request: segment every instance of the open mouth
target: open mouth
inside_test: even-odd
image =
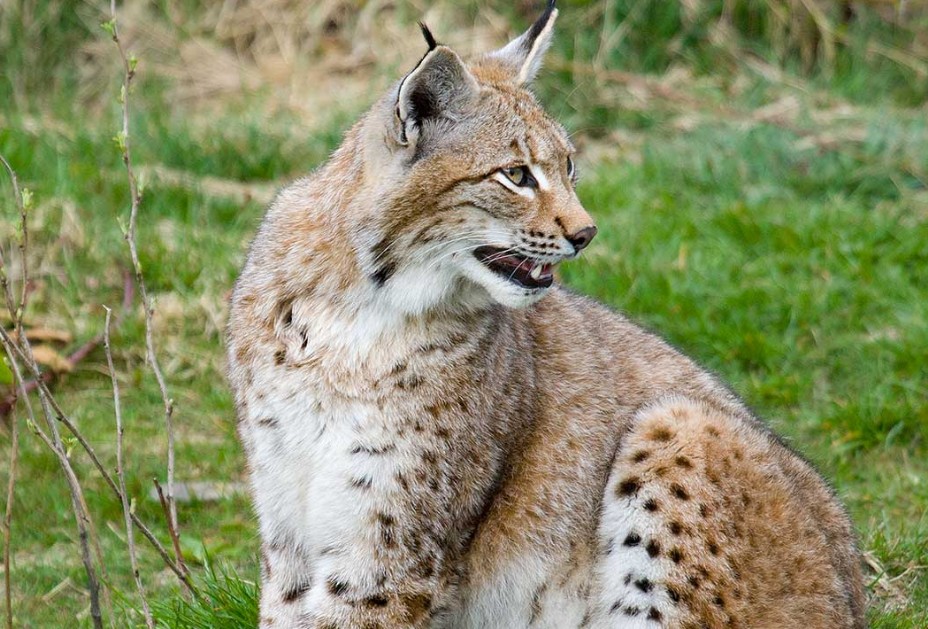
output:
[[[553,281],[553,264],[540,262],[524,257],[510,253],[505,253],[507,249],[488,246],[478,247],[474,252],[475,257],[490,270],[513,283],[525,288],[534,289],[551,287]]]

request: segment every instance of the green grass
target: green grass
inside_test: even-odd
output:
[[[651,4],[633,17],[637,32],[608,55],[608,66],[657,72],[684,63],[696,77],[676,88],[695,98],[682,103],[653,97],[643,108],[619,106],[613,90],[560,69],[541,78],[546,101],[577,131],[576,141],[597,159],[581,163],[580,196],[599,224],[600,234],[581,260],[563,267],[563,282],[632,315],[716,371],[831,479],[856,521],[862,545],[886,571],[874,577],[873,627],[923,628],[928,607],[928,389],[923,370],[928,348],[928,133],[923,111],[903,106],[924,96],[921,83],[909,81],[897,92],[877,93],[894,73],[847,50],[833,73],[797,70],[797,52],[786,50],[781,64],[801,86],[799,90],[755,76],[698,36],[712,17],[686,24],[695,32],[674,46],[680,15]],[[120,231],[129,203],[124,171],[112,139],[119,122],[113,97],[93,106],[75,101],[76,68],[68,63],[79,42],[93,36],[87,25],[40,3],[38,33],[64,33],[39,58],[27,50],[29,33],[4,40],[16,55],[0,91],[15,93],[17,105],[0,118],[0,149],[34,193],[32,267],[38,270],[28,316],[35,324],[69,330],[79,343],[103,328],[103,305],[118,307],[128,256]],[[139,228],[146,279],[158,302],[157,345],[177,407],[179,480],[242,481],[245,469],[223,374],[223,331],[227,296],[263,209],[258,202],[240,202],[205,186],[169,184],[152,177],[147,183]],[[133,93],[135,163],[249,184],[280,184],[320,164],[364,103],[350,102],[312,126],[295,113],[268,108],[261,94],[204,114],[171,100],[167,84],[151,79]],[[248,499],[239,496],[180,505],[182,541],[204,598],[186,602],[156,556],[140,541],[142,574],[163,627],[253,627],[258,538]],[[90,626],[68,497],[54,460],[37,439],[23,429],[13,540],[16,626]],[[167,544],[158,503],[148,498],[152,477],[164,478],[164,437],[159,392],[144,364],[141,311],[134,310],[113,337],[123,396],[130,492],[138,499],[137,510]],[[71,454],[98,526],[120,625],[140,623],[125,550],[121,509],[77,447]],[[114,461],[112,395],[104,355],[98,350],[55,386],[56,395],[107,462]],[[566,59],[594,56],[598,34],[581,36],[584,17],[600,19],[594,12],[570,17],[570,2],[557,53]],[[751,114],[785,96],[798,98],[802,110],[786,124],[758,122]],[[0,241],[6,252],[14,229],[10,186],[0,179]],[[744,22],[738,30],[746,43],[778,60]],[[741,118],[713,113],[720,102],[732,106]],[[838,106],[847,113],[824,122],[819,114]],[[864,20],[852,28],[875,30],[879,26]],[[42,86],[42,67],[54,81]],[[629,3],[611,3],[621,13]]]

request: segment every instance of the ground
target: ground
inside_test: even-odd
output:
[[[809,70],[803,39],[779,49],[742,25],[723,33],[712,3],[647,3],[636,13],[624,1],[587,9],[566,1],[559,42],[538,87],[551,112],[568,123],[581,150],[579,195],[599,225],[599,236],[580,260],[563,266],[562,282],[628,313],[713,369],[829,478],[853,515],[870,567],[873,627],[923,627],[928,610],[928,389],[923,371],[928,345],[928,126],[925,115],[924,15],[909,18],[914,40],[867,39],[905,54],[902,64],[840,46],[830,59],[819,42]],[[234,491],[245,471],[223,372],[223,330],[229,291],[271,191],[320,164],[358,113],[422,53],[412,25],[423,13],[438,34],[467,51],[503,41],[529,15],[489,7],[369,3],[356,16],[337,2],[322,3],[302,17],[314,39],[258,28],[275,16],[254,17],[255,3],[238,2],[239,16],[164,2],[130,6],[120,18],[127,41],[139,55],[139,86],[130,96],[134,161],[146,182],[139,227],[142,264],[156,303],[156,344],[177,407],[179,480],[228,489],[227,496],[180,504],[182,542],[196,578],[215,604],[182,604],[173,577],[147,547],[142,546],[142,575],[163,626],[246,627],[253,616],[259,540],[247,496]],[[125,174],[113,139],[119,124],[117,53],[97,24],[108,16],[86,4],[72,14],[54,2],[39,2],[28,13],[17,3],[0,11],[0,39],[12,70],[1,83],[0,150],[35,197],[29,220],[34,283],[27,322],[71,335],[64,353],[101,330],[104,306],[119,307],[128,255],[120,228],[129,206]],[[54,459],[15,413],[23,432],[12,541],[13,606],[17,627],[90,626],[69,498]],[[142,315],[136,305],[112,338],[127,427],[129,489],[141,514],[168,544],[157,501],[149,498],[153,478],[164,479],[164,433],[157,386],[144,364]],[[126,558],[121,509],[78,447],[71,451],[103,544],[119,626],[142,621]],[[114,417],[105,355],[98,349],[54,384],[57,398],[109,463],[114,457]],[[10,185],[0,181],[0,242],[7,260],[15,259],[15,224]],[[871,26],[860,17],[840,33],[865,36]],[[687,15],[685,6],[697,6],[710,17]],[[741,56],[719,41],[744,45]],[[4,487],[8,471],[4,453],[0,475]]]

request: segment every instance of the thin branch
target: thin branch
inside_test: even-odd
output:
[[[3,524],[4,548],[3,558],[4,568],[4,593],[7,629],[13,629],[11,559],[12,525],[19,446],[19,436],[17,419],[14,415],[10,422],[10,447],[7,495]],[[7,277],[2,248],[0,248],[0,280],[8,309],[18,334],[22,334],[22,309],[15,306],[12,290]],[[25,209],[16,174],[4,156],[0,155],[0,160],[10,176],[16,205],[24,224]],[[11,408],[15,405],[17,397],[14,389]],[[25,291],[21,298],[25,300]]]
[[[132,168],[130,132],[129,124],[130,112],[129,98],[132,81],[135,75],[136,60],[128,57],[119,38],[117,25],[115,0],[111,0],[110,8],[111,18],[107,28],[116,46],[123,64],[124,75],[121,94],[122,114],[122,129],[119,138],[120,146],[130,188],[131,204],[129,223],[125,238],[128,244],[136,279],[139,289],[145,317],[145,335],[147,360],[157,381],[164,407],[164,418],[167,435],[167,495],[169,524],[175,531],[179,531],[174,490],[175,450],[175,438],[173,424],[174,402],[169,396],[165,380],[156,354],[153,337],[153,306],[144,281],[137,246],[137,227],[141,195],[136,177]],[[178,554],[176,558],[179,565],[184,567],[182,556]]]
[[[18,459],[19,444],[18,425],[17,418],[13,416],[10,423],[10,449],[7,494],[3,524],[4,548],[3,558],[4,570],[4,587],[7,629],[13,629],[11,567],[11,551],[13,510]]]
[[[45,422],[54,437],[50,439],[38,426],[25,387],[21,369],[16,355],[35,373],[38,369],[29,340],[23,330],[23,320],[28,294],[28,247],[27,200],[19,188],[16,174],[7,160],[0,155],[0,160],[10,175],[20,219],[20,235],[19,242],[21,274],[21,286],[19,303],[15,304],[4,266],[0,267],[0,275],[8,308],[13,319],[17,335],[16,343],[1,326],[0,336],[22,396],[28,409],[31,425],[56,455],[67,482],[78,532],[79,546],[88,581],[91,616],[95,627],[102,628],[102,615],[99,598],[101,590],[112,622],[112,610],[108,590],[99,581],[90,550],[92,544],[101,573],[106,574],[98,538],[85,501],[82,489],[68,457],[50,410],[46,396],[40,393]],[[8,513],[12,507],[8,502]]]
[[[160,503],[165,514],[166,518],[168,518],[169,534],[170,535],[176,556],[181,558],[180,563],[186,571],[186,566],[183,562],[179,535],[178,531],[170,526],[169,511],[169,505],[164,492],[156,477],[153,481],[156,488]]]
[[[2,326],[0,326],[0,341],[6,353],[29,416],[29,426],[42,440],[58,459],[66,478],[71,496],[72,507],[77,527],[81,559],[87,575],[90,600],[90,613],[95,629],[103,629],[99,597],[100,585],[90,552],[89,531],[88,526],[89,518],[84,510],[85,504],[77,479],[60,439],[52,439],[39,427],[29,398],[24,389],[24,381],[19,362],[20,356],[28,366],[29,362]],[[43,407],[46,413],[46,421],[50,426],[54,426],[53,422],[49,423],[47,402],[42,395]]]
[[[104,307],[106,311],[104,330],[104,347],[112,383],[116,428],[116,470],[118,479],[127,537],[127,543],[131,569],[139,594],[146,624],[150,629],[154,629],[154,624],[139,571],[131,515],[132,509],[126,488],[123,458],[123,429],[121,407],[118,382],[113,360],[110,339],[110,328],[112,311],[108,308]]]
[[[104,341],[102,332],[81,345],[65,358],[68,364],[72,370]],[[130,273],[125,272],[123,283],[123,295],[121,309],[114,323],[114,328],[118,329],[129,310],[134,299],[134,287]],[[0,402],[0,418],[4,417],[11,413],[16,403],[16,393],[14,392]],[[35,378],[25,382],[25,392],[30,393],[39,388],[39,382]],[[44,371],[40,378],[44,383],[50,383],[56,378],[56,372],[51,370]],[[2,257],[0,257],[0,266],[2,266]]]
[[[2,281],[7,300],[7,305],[16,326],[17,333],[22,335],[22,321],[27,297],[28,281],[28,262],[26,256],[28,241],[27,207],[18,183],[18,178],[14,170],[4,156],[0,155],[0,161],[8,172],[13,189],[13,193],[20,220],[21,233],[18,245],[21,259],[21,289],[18,307],[14,310],[11,288],[7,280],[5,272],[0,272],[0,281]]]
[[[117,498],[121,500],[121,493],[116,481],[101,461],[95,450],[60,406],[55,398],[51,396],[46,383],[38,379],[39,373],[36,366],[33,376],[37,378],[39,390],[46,394],[48,400],[58,419],[75,438]],[[132,521],[161,557],[167,567],[172,570],[184,586],[187,592],[195,596],[199,596],[191,581],[185,566],[182,570],[154,534],[136,514],[132,513]],[[0,340],[9,337],[0,326]],[[14,346],[13,349],[19,357],[21,350]]]

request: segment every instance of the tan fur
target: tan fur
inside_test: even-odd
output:
[[[327,165],[279,193],[259,230],[233,295],[228,344],[230,373],[263,539],[261,627],[797,627],[865,627],[862,583],[852,527],[832,492],[808,464],[786,447],[716,379],[661,340],[611,311],[561,289],[521,290],[483,270],[471,253],[481,244],[516,248],[519,256],[551,263],[577,255],[568,240],[593,222],[576,197],[565,161],[573,150],[566,135],[515,77],[531,78],[537,66],[555,15],[550,9],[539,24],[503,51],[464,65],[452,51],[439,45],[353,128]],[[549,186],[523,193],[498,179],[499,169],[528,162]]]

